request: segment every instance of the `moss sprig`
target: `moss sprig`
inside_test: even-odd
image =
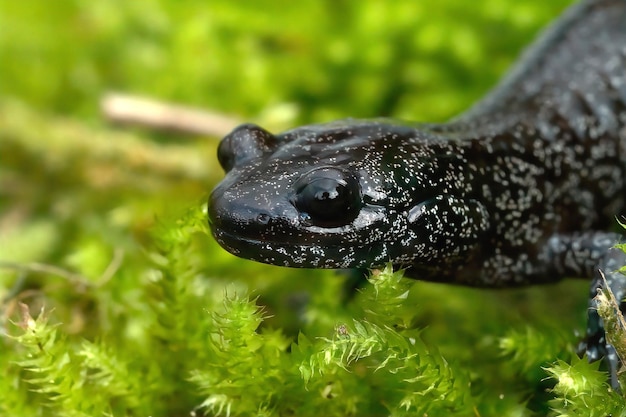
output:
[[[50,313],[42,310],[36,318],[31,317],[27,304],[20,304],[21,312],[21,320],[18,326],[20,330],[12,339],[22,348],[14,363],[22,370],[24,377],[34,395],[31,400],[46,407],[47,413],[63,416],[84,416],[122,414],[136,407],[141,397],[139,388],[133,385],[134,378],[130,377],[127,365],[102,344],[85,342],[81,345],[72,344],[59,330],[59,326],[49,322]]]
[[[538,369],[552,361],[557,357],[564,357],[570,348],[571,340],[559,329],[544,327],[540,328],[530,326],[526,326],[522,328],[514,328],[507,331],[506,335],[499,339],[498,346],[501,354],[520,372],[531,372]]]
[[[560,417],[569,417],[585,415],[592,416],[626,416],[626,410],[623,397],[608,386],[606,373],[598,370],[600,362],[589,363],[587,359],[574,357],[570,363],[559,361],[545,369],[558,382],[553,390],[555,398],[549,401],[553,414]]]
[[[226,294],[221,310],[207,313],[211,316],[213,327],[206,337],[209,362],[199,369],[192,370],[190,379],[198,388],[199,392],[204,398],[198,408],[212,415],[228,416],[233,415],[270,415],[282,397],[286,380],[285,370],[286,350],[290,342],[278,331],[261,332],[257,331],[264,318],[264,314],[259,306],[245,295]]]
[[[414,280],[406,279],[402,270],[394,271],[392,265],[388,264],[383,269],[371,271],[367,281],[372,284],[362,290],[363,298],[360,303],[364,308],[364,313],[368,320],[374,323],[386,323],[390,325],[396,326],[401,329],[407,329],[411,328],[413,319],[417,313],[415,306],[408,306],[406,302],[408,298],[411,287],[415,284]]]

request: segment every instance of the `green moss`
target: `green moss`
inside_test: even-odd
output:
[[[474,350],[468,362],[452,355],[445,357],[421,337],[425,331],[419,324],[422,307],[412,299],[417,284],[389,268],[371,273],[368,284],[349,305],[338,303],[330,308],[344,311],[331,320],[321,314],[308,315],[296,340],[266,324],[269,313],[240,281],[232,282],[211,275],[211,260],[198,254],[199,246],[206,238],[205,212],[199,208],[190,210],[181,219],[156,226],[153,244],[145,248],[142,260],[129,265],[130,275],[120,273],[100,286],[85,286],[80,297],[95,304],[84,314],[91,331],[74,332],[69,325],[58,323],[65,311],[42,311],[33,319],[25,303],[13,315],[15,324],[7,324],[10,337],[4,340],[5,385],[12,381],[19,388],[5,392],[5,414],[23,413],[64,415],[172,415],[196,410],[213,415],[454,415],[514,415],[530,411],[523,406],[534,390],[546,389],[540,382],[550,374],[557,380],[550,406],[560,414],[575,413],[584,403],[618,416],[617,409],[625,404],[622,397],[608,389],[605,373],[597,372],[597,365],[573,359],[568,347],[572,340],[558,332],[526,326],[509,330],[502,338],[483,343],[484,351]],[[313,299],[299,309],[320,308]],[[489,377],[487,362],[499,370]],[[307,328],[322,334],[326,336],[307,336]],[[84,334],[97,334],[95,340],[86,340]],[[503,376],[511,387],[500,387]],[[553,362],[557,356],[573,362]],[[90,253],[97,250],[87,244]],[[445,309],[445,298],[439,300]]]
[[[260,123],[273,130],[340,117],[392,116],[415,120],[443,120],[464,108],[491,86],[543,24],[558,14],[568,1],[551,2],[491,0],[479,3],[454,0],[428,3],[411,0],[383,3],[302,1],[290,6],[265,0],[244,6],[228,1],[63,2],[59,3],[0,0],[0,293],[0,415],[20,416],[57,415],[168,416],[196,414],[223,415],[533,415],[585,413],[583,407],[618,416],[623,399],[607,387],[605,374],[574,357],[575,331],[584,329],[588,282],[570,281],[539,288],[499,291],[478,290],[411,281],[388,269],[373,272],[368,283],[351,298],[346,297],[347,276],[328,271],[283,269],[238,259],[224,252],[208,234],[204,206],[209,191],[222,175],[215,157],[216,141],[193,140],[141,131],[123,132],[102,123],[97,104],[103,92],[114,89],[203,106]]]
[[[598,371],[598,363],[591,364],[585,359],[574,358],[571,363],[557,362],[546,370],[558,381],[553,390],[556,397],[549,402],[555,416],[569,416],[588,415],[595,416],[626,416],[625,400],[622,395],[611,390],[607,383],[606,373]]]

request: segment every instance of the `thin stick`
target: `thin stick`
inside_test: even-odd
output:
[[[21,271],[36,272],[50,274],[64,278],[71,282],[87,285],[91,285],[88,279],[82,275],[69,271],[56,266],[36,262],[22,263],[7,261],[0,261],[0,269],[5,269]]]
[[[220,137],[227,134],[240,123],[236,118],[199,109],[166,103],[151,99],[116,93],[108,93],[101,99],[101,110],[106,118],[112,122],[142,126],[159,130],[165,130],[198,135],[216,136]]]

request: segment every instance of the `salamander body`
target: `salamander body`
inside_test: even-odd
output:
[[[615,230],[616,216],[625,215],[626,183],[626,0],[590,0],[574,5],[529,48],[514,68],[491,93],[467,111],[446,124],[414,124],[385,120],[347,120],[301,127],[274,135],[255,125],[242,125],[222,140],[217,154],[227,176],[212,192],[209,204],[210,226],[217,241],[233,254],[265,263],[294,267],[321,268],[372,268],[391,262],[397,267],[409,267],[405,275],[420,279],[483,287],[507,287],[550,282],[567,277],[590,278],[592,298],[601,284],[599,270],[603,270],[618,300],[626,296],[626,278],[614,271],[626,263],[626,254],[612,247],[622,238]],[[607,355],[614,371],[617,363],[595,311],[590,309],[585,349],[591,360]]]

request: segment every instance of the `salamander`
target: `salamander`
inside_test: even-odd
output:
[[[601,285],[601,270],[618,301],[626,296],[626,278],[616,270],[626,263],[626,255],[613,246],[623,237],[618,231],[616,217],[625,215],[626,181],[626,0],[585,0],[571,7],[545,31],[494,89],[470,109],[446,123],[405,123],[387,119],[361,120],[350,119],[299,127],[276,135],[250,123],[237,128],[220,142],[217,158],[227,175],[209,196],[209,221],[213,236],[222,247],[238,256],[275,265],[310,268],[373,268],[389,263],[407,269],[405,275],[417,279],[480,287],[508,287],[546,283],[568,277],[591,279],[587,334],[581,349],[591,361],[606,357],[615,387],[618,362],[614,349],[607,341],[593,299]]]

